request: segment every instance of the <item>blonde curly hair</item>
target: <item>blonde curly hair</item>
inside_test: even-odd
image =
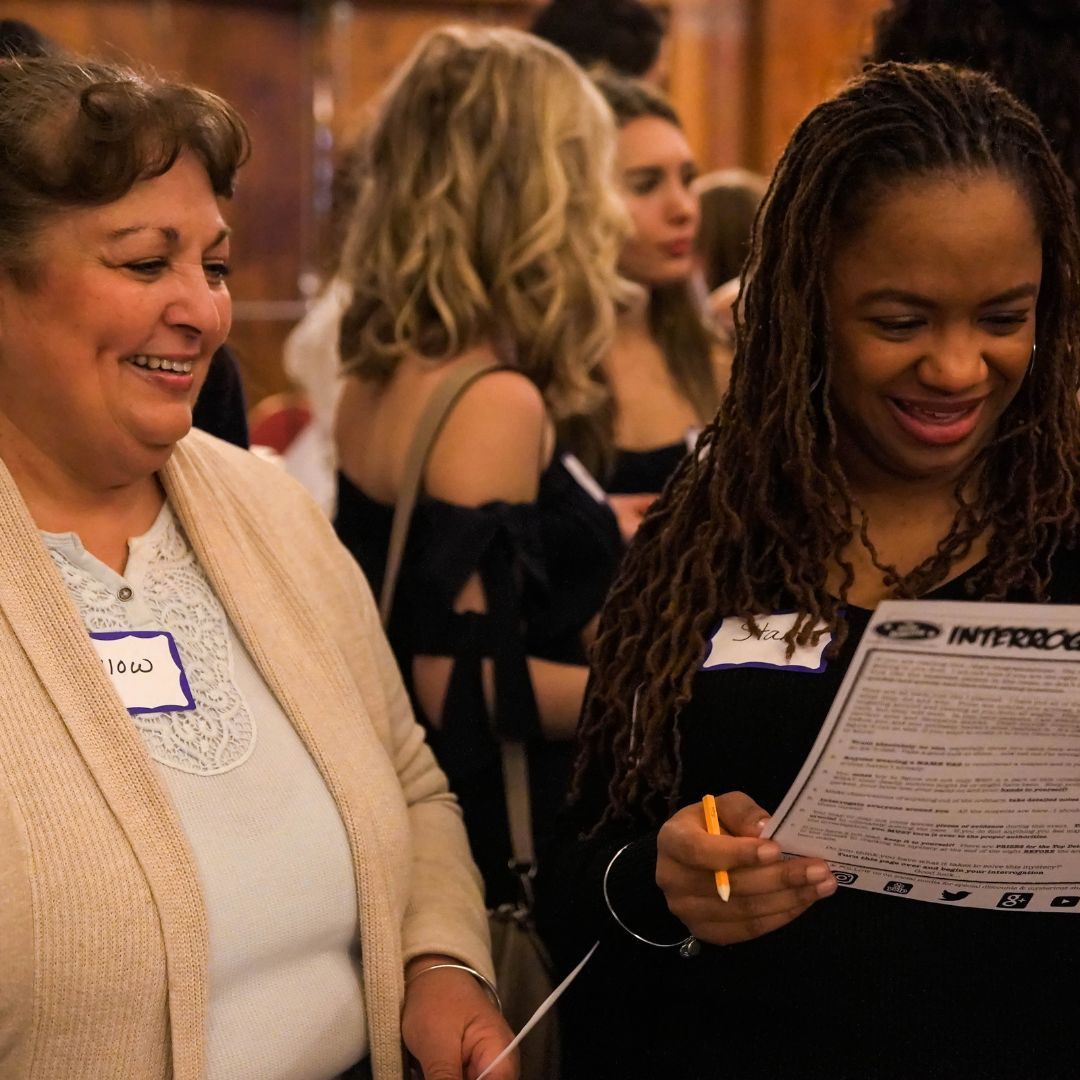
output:
[[[566,55],[529,34],[506,29],[467,29],[441,28],[424,38],[388,87],[361,156],[359,191],[340,270],[354,292],[341,327],[341,352],[347,370],[367,380],[387,381],[406,354],[446,360],[487,341],[536,383],[554,419],[596,412],[605,402],[606,390],[591,374],[609,348],[614,329],[614,302],[626,288],[614,269],[628,222],[612,185],[614,128],[610,109]]]

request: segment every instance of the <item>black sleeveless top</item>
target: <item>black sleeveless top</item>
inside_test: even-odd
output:
[[[600,492],[583,487],[558,451],[540,477],[537,501],[523,505],[494,502],[473,509],[421,495],[411,522],[387,633],[419,720],[428,726],[429,740],[462,805],[474,855],[484,877],[490,906],[514,898],[515,884],[505,866],[510,856],[498,747],[493,729],[528,741],[533,820],[537,851],[543,850],[566,791],[573,754],[572,742],[549,742],[540,737],[538,714],[526,662],[529,656],[576,665],[586,662],[579,633],[600,609],[623,549],[616,521]],[[339,473],[335,530],[364,570],[376,596],[382,585],[394,508],[372,499]],[[449,656],[454,661],[439,728],[428,725],[412,686],[412,659],[418,655]],[[486,613],[457,613],[452,609],[462,587],[476,573],[485,589]],[[481,678],[481,661],[494,660],[495,714],[489,718]]]
[[[695,443],[699,432],[697,428],[690,428],[682,440],[647,450],[633,450],[618,448],[609,474],[605,480],[605,489],[611,494],[637,494],[661,492],[678,465]]]

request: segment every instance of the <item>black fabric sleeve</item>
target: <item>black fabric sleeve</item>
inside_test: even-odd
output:
[[[528,610],[546,586],[532,506],[495,503],[474,509],[435,502],[426,505],[417,525],[417,558],[395,615],[408,620],[408,627],[400,627],[413,655],[448,656],[454,662],[439,724],[432,734],[432,743],[451,779],[469,774],[497,753],[496,734],[527,742],[540,737],[539,714],[527,665]],[[456,598],[473,573],[479,575],[485,597],[485,612],[454,612]],[[482,680],[482,661],[490,659],[494,668],[494,707],[489,716]]]
[[[586,778],[580,797],[564,813],[556,839],[542,861],[538,887],[538,918],[542,931],[561,967],[570,968],[592,943],[599,940],[604,949],[661,951],[634,938],[621,924],[651,942],[669,946],[684,940],[690,932],[668,909],[664,896],[655,881],[658,828],[643,820],[592,830],[602,815],[607,790],[606,775],[596,766]],[[603,886],[607,874],[607,898]]]

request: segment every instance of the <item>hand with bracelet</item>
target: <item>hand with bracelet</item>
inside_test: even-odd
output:
[[[401,1029],[406,1048],[420,1066],[424,1080],[475,1080],[512,1039],[512,1033],[502,1017],[494,989],[482,975],[450,956],[426,954],[412,960],[406,967],[406,987]],[[491,1080],[516,1080],[518,1071],[516,1055],[512,1055],[490,1074]]]
[[[741,792],[731,792],[715,797],[721,827],[727,835],[710,836],[706,829],[700,802],[696,802],[675,813],[661,828],[657,842],[656,880],[672,913],[701,941],[723,945],[748,940],[776,930],[804,912],[814,902],[835,892],[838,885],[823,860],[798,857],[783,861],[778,844],[759,837],[769,814]],[[714,874],[721,869],[728,871],[731,893],[727,903],[718,897]]]

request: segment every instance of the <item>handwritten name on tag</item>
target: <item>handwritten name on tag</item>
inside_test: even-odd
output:
[[[756,621],[761,636],[755,635],[746,620],[735,617],[725,618],[711,639],[709,652],[701,668],[707,671],[738,667],[776,668],[796,672],[819,673],[825,670],[827,663],[822,653],[833,637],[827,632],[822,634],[816,645],[797,646],[790,660],[787,655],[788,644],[783,637],[795,624],[797,613],[791,612],[757,616]],[[818,627],[824,629],[823,623]]]
[[[195,706],[188,681],[173,635],[164,631],[115,631],[111,632],[91,632],[90,637],[104,668],[126,709],[133,714],[192,710]]]

